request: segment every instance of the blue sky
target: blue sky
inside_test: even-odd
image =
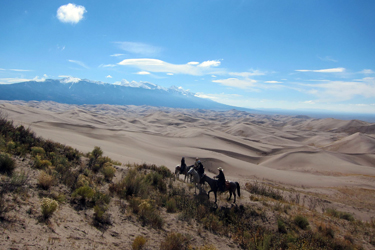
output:
[[[263,0],[212,0],[146,1],[142,0],[104,1],[35,1],[1,0],[0,5],[0,84],[8,84],[28,80],[61,79],[68,76],[74,78],[87,79],[109,83],[150,82],[167,88],[174,85],[193,92],[199,96],[235,106],[251,108],[316,109],[346,112],[375,113],[375,14],[375,0],[294,0],[277,1]]]

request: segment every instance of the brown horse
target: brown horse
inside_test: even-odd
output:
[[[201,179],[202,183],[207,182],[209,185],[211,190],[208,193],[208,199],[209,197],[210,192],[214,192],[215,198],[215,204],[217,201],[217,191],[219,191],[218,180],[213,179],[204,174]],[[230,195],[228,199],[228,202],[231,198],[233,193],[234,196],[234,200],[233,203],[237,202],[236,201],[236,188],[237,190],[238,195],[240,198],[240,186],[238,182],[227,182],[225,186],[225,191],[229,191]]]

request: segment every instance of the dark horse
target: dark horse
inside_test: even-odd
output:
[[[207,182],[209,185],[211,190],[208,193],[208,199],[209,197],[210,192],[214,192],[215,196],[215,204],[217,201],[217,191],[219,191],[218,180],[213,179],[204,174],[201,180],[202,183]],[[236,188],[237,190],[238,195],[240,198],[240,186],[238,182],[227,182],[225,186],[225,191],[229,191],[230,195],[228,199],[228,202],[231,198],[233,193],[234,197],[234,204],[236,201]]]

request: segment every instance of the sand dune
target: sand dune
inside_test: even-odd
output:
[[[85,152],[91,151],[96,146],[101,147],[105,154],[124,163],[149,163],[168,166],[172,171],[184,155],[188,164],[193,164],[195,157],[200,157],[209,175],[216,174],[218,167],[224,167],[227,178],[236,179],[243,183],[252,178],[262,178],[296,186],[301,185],[313,187],[350,186],[365,186],[375,188],[375,165],[374,161],[375,141],[371,134],[362,133],[350,134],[346,130],[369,128],[375,125],[360,121],[343,121],[335,119],[314,119],[303,116],[299,117],[262,115],[233,110],[225,112],[205,110],[191,110],[137,106],[85,105],[80,106],[46,102],[16,102],[0,102],[0,108],[17,124],[28,126],[40,136],[69,145]]]

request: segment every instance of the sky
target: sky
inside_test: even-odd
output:
[[[326,110],[338,112],[375,113],[375,0],[277,0],[188,0],[168,1],[140,0],[82,1],[0,0],[0,84],[10,84],[22,81],[71,78],[86,79],[108,83],[149,82],[167,88],[174,86],[193,92],[200,97],[239,107],[254,108]]]

